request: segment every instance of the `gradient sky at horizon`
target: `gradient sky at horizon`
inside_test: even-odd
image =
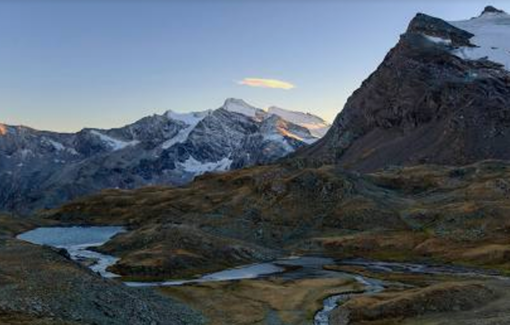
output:
[[[466,19],[478,15],[488,3],[510,12],[510,3],[506,0],[481,1],[395,0],[336,1],[332,0],[178,0],[174,1],[152,0],[0,0],[0,122],[58,131],[76,131],[84,127],[110,128],[124,125],[145,116],[171,109],[182,112],[220,107],[227,97],[241,98],[258,107],[276,106],[310,112],[332,121],[348,97],[377,66],[418,11],[450,20]],[[286,81],[296,86],[291,89],[258,88],[239,84],[244,78],[265,78]]]

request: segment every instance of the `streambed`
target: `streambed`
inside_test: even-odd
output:
[[[354,297],[362,295],[371,295],[384,291],[387,284],[382,281],[365,277],[358,274],[323,269],[327,265],[342,265],[362,267],[372,272],[397,273],[441,274],[497,278],[504,278],[495,273],[453,266],[436,266],[423,264],[382,262],[359,259],[343,261],[336,261],[330,258],[307,256],[297,256],[279,259],[271,262],[257,263],[212,273],[193,279],[189,279],[153,282],[125,282],[126,285],[134,287],[149,287],[182,286],[211,282],[234,281],[245,279],[260,279],[272,277],[288,280],[340,278],[356,281],[363,286],[359,291],[343,293],[329,296],[323,302],[323,306],[314,316],[313,325],[330,325],[329,319],[332,311],[340,304]],[[116,235],[126,231],[121,227],[77,227],[44,227],[35,229],[19,235],[17,238],[29,242],[40,245],[47,245],[67,250],[73,260],[84,263],[92,270],[107,278],[119,277],[118,275],[107,271],[108,267],[115,264],[119,259],[115,257],[97,252],[89,248],[101,246]]]
[[[125,282],[127,286],[139,287],[183,286],[209,282],[234,281],[245,279],[262,279],[270,276],[288,280],[308,279],[315,278],[337,278],[354,279],[366,287],[360,294],[367,294],[371,292],[377,292],[383,289],[382,285],[374,280],[342,272],[325,270],[324,265],[336,264],[334,259],[322,257],[310,257],[297,256],[275,260],[271,262],[257,263],[207,274],[195,279],[189,279],[153,282]],[[100,253],[90,249],[104,244],[114,236],[125,231],[123,227],[89,227],[76,226],[72,227],[42,227],[21,234],[16,238],[39,245],[46,245],[67,250],[73,260],[87,264],[92,270],[107,278],[119,277],[118,275],[108,271],[108,267],[115,264],[119,259],[113,256]],[[337,304],[348,299],[352,294],[333,295],[324,300],[323,308],[316,313],[313,325],[329,325],[329,314],[336,308]]]

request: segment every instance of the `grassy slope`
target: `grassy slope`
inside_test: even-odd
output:
[[[259,167],[218,175],[208,175],[183,188],[152,187],[133,191],[109,190],[44,213],[44,217],[61,223],[120,224],[128,226],[131,231],[116,238],[101,249],[123,257],[115,270],[134,278],[191,276],[195,274],[296,252],[328,254],[337,257],[370,257],[389,260],[420,260],[462,263],[509,270],[510,226],[510,165],[503,162],[484,162],[469,166],[452,168],[435,166],[397,168],[363,176],[349,173],[329,167],[299,169],[282,166]],[[264,323],[268,318],[296,322],[309,319],[318,302],[328,290],[339,288],[334,284],[287,284],[264,282],[242,281],[234,284],[221,284],[165,289],[166,293],[205,311],[213,323],[252,324]],[[459,318],[459,324],[469,324],[469,319],[480,320],[470,311],[456,311],[457,304],[435,317],[433,309],[416,314],[414,307],[423,304],[421,299],[436,299],[438,305],[457,299],[449,297],[449,292],[459,290],[459,297],[471,296],[472,284],[456,283],[456,279],[414,280],[396,275],[392,280],[407,282],[426,288],[407,292],[388,293],[371,302],[363,301],[363,306],[372,306],[368,317],[360,312],[356,324],[442,324],[446,316]],[[499,289],[496,296],[488,294],[481,307],[497,319],[506,319],[506,313],[498,314],[506,305]],[[300,306],[315,306],[297,317]],[[278,301],[276,292],[286,292],[288,298]],[[489,292],[499,285],[488,283]],[[377,322],[369,316],[380,313]],[[311,287],[316,295],[305,294]],[[487,292],[477,286],[475,292]],[[356,299],[350,306],[356,311]]]
[[[364,256],[388,259],[435,259],[443,261],[479,264],[504,269],[510,269],[507,259],[510,249],[510,241],[507,235],[510,230],[510,166],[502,162],[484,162],[475,165],[457,168],[426,166],[399,168],[364,176],[347,173],[331,167],[297,169],[283,166],[258,167],[219,175],[204,176],[187,187],[179,188],[154,187],[131,191],[111,190],[67,204],[59,209],[46,212],[44,216],[64,223],[123,224],[131,228],[132,232],[118,237],[102,249],[123,257],[116,271],[133,276],[175,276],[192,275],[200,264],[205,271],[269,258],[292,251],[310,252],[319,251],[340,257],[353,256]]]

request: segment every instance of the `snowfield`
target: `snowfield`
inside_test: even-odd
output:
[[[478,47],[463,47],[454,51],[454,54],[463,59],[468,60],[475,60],[486,59],[503,65],[506,70],[510,71],[510,15],[506,13],[484,13],[479,17],[462,21],[450,22],[453,26],[467,31],[475,35],[470,41]]]

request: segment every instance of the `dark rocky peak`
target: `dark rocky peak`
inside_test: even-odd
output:
[[[304,148],[295,155],[303,159],[304,163],[314,165],[317,160],[360,171],[372,171],[392,165],[415,165],[425,163],[452,165],[462,165],[486,159],[510,159],[510,153],[506,148],[510,140],[510,81],[508,72],[496,62],[457,55],[457,50],[474,35],[460,28],[464,23],[456,27],[442,20],[419,13],[410,24],[407,31],[378,68],[349,99],[326,136],[312,145]],[[480,26],[486,22],[475,22]]]
[[[472,46],[469,40],[474,36],[474,35],[464,30],[458,28],[441,19],[421,13],[418,13],[413,19],[409,25],[406,34],[420,34],[439,38],[447,40],[450,40],[453,46]]]
[[[489,5],[490,6],[485,7],[485,8],[481,15],[490,14],[497,14],[506,13],[505,11],[501,10]]]

